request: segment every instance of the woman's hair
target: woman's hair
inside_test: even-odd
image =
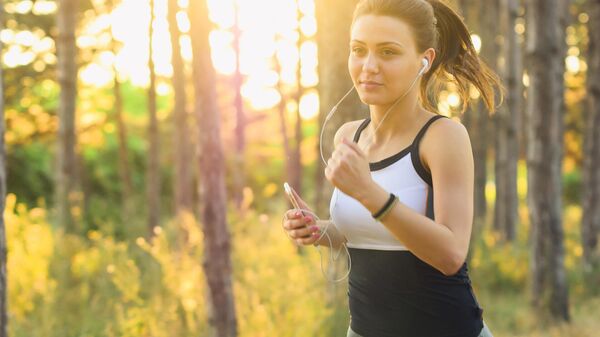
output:
[[[503,90],[499,78],[479,57],[474,47],[468,30],[460,16],[448,6],[439,0],[361,0],[356,6],[353,17],[353,23],[362,15],[378,15],[398,18],[409,25],[413,33],[418,52],[423,52],[429,48],[435,48],[436,56],[428,72],[424,74],[421,82],[420,93],[421,100],[425,108],[437,112],[436,98],[441,89],[442,82],[454,82],[457,86],[463,105],[463,112],[469,102],[469,84],[473,85],[481,94],[488,110],[495,111],[495,88],[497,88],[501,99]]]

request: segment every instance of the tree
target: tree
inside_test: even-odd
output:
[[[58,34],[57,43],[57,57],[58,65],[57,72],[60,89],[60,94],[58,107],[59,127],[57,158],[56,187],[56,195],[57,214],[59,223],[64,226],[67,232],[75,232],[75,224],[71,212],[74,205],[74,199],[78,197],[75,192],[76,184],[76,158],[75,149],[76,145],[75,122],[75,114],[77,90],[77,75],[75,33],[76,0],[61,0],[58,2],[57,21]]]
[[[494,116],[496,133],[495,138],[495,166],[496,198],[494,212],[494,228],[499,229],[506,240],[511,241],[515,238],[518,218],[517,171],[517,165],[519,154],[518,133],[517,133],[520,114],[522,91],[522,71],[520,61],[520,49],[515,28],[519,4],[519,0],[500,0],[500,23],[503,40],[501,55],[503,59],[499,68],[502,77],[507,88],[507,95],[505,103]]]
[[[548,312],[554,319],[569,321],[568,290],[564,261],[563,232],[561,214],[561,197],[562,193],[561,176],[563,115],[562,100],[556,96],[562,86],[562,81],[556,80],[562,77],[563,50],[562,27],[559,18],[562,0],[532,0],[527,3],[527,46],[526,50],[530,81],[527,106],[528,126],[527,156],[528,178],[528,191],[527,202],[529,207],[532,230],[532,282],[533,305],[543,312]]]
[[[475,165],[474,170],[474,178],[475,182],[474,189],[474,221],[473,236],[477,236],[482,226],[484,225],[487,211],[487,202],[485,192],[487,181],[487,156],[489,149],[489,121],[490,117],[488,113],[484,108],[482,100],[480,98],[472,101],[472,105],[466,110],[463,116],[463,121],[472,139],[474,160]],[[461,7],[468,27],[475,32],[481,37],[482,43],[480,54],[483,59],[492,69],[496,69],[496,58],[498,54],[497,46],[495,42],[497,34],[497,0],[488,1],[484,6],[480,1],[466,0],[461,0]]]
[[[159,139],[156,100],[156,76],[154,67],[153,52],[153,34],[154,12],[154,0],[150,0],[149,44],[149,54],[148,63],[150,78],[150,82],[148,90],[148,106],[149,120],[148,133],[149,147],[147,181],[148,219],[148,235],[151,236],[155,227],[159,225],[160,209],[160,182],[159,151]]]
[[[3,67],[0,67],[0,337],[4,337],[8,336],[7,296],[7,252],[5,228],[4,218],[3,216],[5,207],[6,187],[6,167],[4,137],[4,90],[3,88],[4,84]],[[0,32],[3,28],[4,17],[3,13],[4,3],[0,0]],[[3,42],[0,39],[0,59],[2,59]]]
[[[597,206],[600,202],[600,164],[600,1],[595,0],[587,2],[589,16],[588,27],[589,36],[588,55],[587,88],[587,105],[584,140],[583,177],[583,207],[582,230],[583,256],[585,270],[589,271],[595,268],[600,268],[600,257],[598,251],[598,237],[600,233],[600,210]],[[596,279],[595,283],[589,283],[590,287],[594,287],[598,284]]]
[[[237,208],[240,209],[243,199],[243,191],[245,183],[245,174],[244,163],[246,143],[245,131],[247,122],[244,110],[243,99],[241,91],[243,83],[243,78],[240,67],[241,52],[240,45],[241,31],[239,25],[239,6],[236,1],[234,4],[234,14],[235,16],[233,29],[234,31],[234,41],[233,41],[236,57],[236,65],[233,80],[233,85],[235,89],[235,93],[234,104],[236,112],[235,143],[235,152],[234,159],[236,168],[233,172],[234,186],[234,198]]]
[[[487,180],[487,128],[488,114],[484,108],[480,98],[475,99],[471,99],[470,104],[461,117],[461,121],[467,129],[470,136],[473,140],[474,172],[474,217],[472,233],[473,238],[478,238],[486,222],[487,203],[485,191]],[[485,34],[481,27],[487,23],[480,19],[481,5],[478,1],[470,0],[461,0],[459,4],[466,24],[473,33],[477,33],[481,36]],[[482,51],[489,55],[488,51],[493,44],[489,44],[489,40],[483,42],[484,47]],[[467,260],[470,261],[474,245],[470,245]]]
[[[349,40],[352,16],[357,0],[316,0],[315,4],[318,33],[317,38],[319,63],[318,68],[319,81],[318,88],[320,104],[319,127],[322,125],[327,114],[352,86],[347,64],[349,52]],[[345,122],[368,117],[364,107],[356,93],[352,93],[342,103],[336,113],[327,124],[323,137],[323,153],[326,161],[333,151],[333,141],[335,130]],[[316,189],[315,206],[318,213],[322,212],[328,204],[324,198],[326,190],[330,192],[333,188],[324,182],[324,165],[319,156],[317,165],[315,183]],[[321,126],[317,132],[321,132]],[[332,18],[332,13],[336,14]]]
[[[187,124],[188,118],[188,113],[186,110],[187,102],[185,90],[185,77],[184,66],[179,39],[181,34],[178,28],[176,16],[179,9],[177,0],[169,0],[168,5],[168,18],[172,49],[172,54],[173,76],[172,80],[174,93],[174,105],[173,109],[174,125],[174,152],[175,156],[174,160],[175,168],[174,176],[175,206],[175,211],[178,216],[183,212],[192,212],[193,208],[192,172],[190,164],[191,148],[189,140],[190,131]]]
[[[208,302],[209,322],[213,330],[213,335],[221,337],[237,337],[237,326],[232,285],[232,268],[230,254],[231,247],[226,216],[226,193],[224,173],[225,169],[223,149],[221,141],[220,128],[220,123],[215,84],[216,75],[212,63],[208,36],[211,28],[208,16],[208,9],[205,0],[190,1],[189,12],[191,27],[192,50],[193,56],[193,75],[196,101],[195,110],[200,138],[199,143],[200,192],[201,197],[207,196],[206,200],[202,200],[200,211],[204,234],[204,260],[203,264],[208,286]]]

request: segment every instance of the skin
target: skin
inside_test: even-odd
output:
[[[339,128],[334,139],[335,149],[325,170],[326,179],[341,191],[357,200],[372,213],[378,211],[389,197],[389,192],[372,180],[369,164],[394,154],[409,145],[425,122],[435,114],[424,109],[419,103],[418,82],[388,115],[375,134],[374,130],[394,101],[404,94],[422,66],[421,59],[426,56],[432,65],[436,52],[431,48],[419,53],[410,27],[400,19],[386,16],[364,15],[356,20],[351,31],[351,51],[348,62],[349,71],[361,100],[369,105],[371,121],[357,144],[350,139],[362,121],[347,122]],[[431,124],[421,141],[419,155],[422,163],[431,174],[433,183],[435,221],[399,202],[391,210],[380,222],[415,255],[445,275],[454,275],[466,259],[472,227],[473,212],[474,168],[471,145],[467,129],[461,124],[451,119],[442,118]],[[296,210],[287,210],[283,227],[297,244],[306,245],[319,242],[320,233],[312,217],[299,215]],[[311,209],[296,193],[301,208]]]

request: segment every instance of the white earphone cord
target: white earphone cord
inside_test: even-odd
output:
[[[365,148],[370,144],[376,132],[391,111],[413,88],[420,76],[424,74],[429,62],[424,58],[423,66],[409,87],[387,110],[382,119],[375,129],[365,146]],[[336,111],[341,102],[355,89],[354,85],[350,90],[335,104],[326,117],[322,126],[319,140],[320,156],[326,168],[328,166],[323,155],[323,140],[322,142],[325,126],[326,124]],[[329,282],[336,283],[341,281],[348,277],[352,266],[350,253],[345,242],[342,242],[341,244],[346,253],[348,264],[348,270],[342,278],[336,279],[330,279],[327,274],[323,269],[323,257],[320,249],[320,245],[316,245],[320,255],[321,270],[323,275]],[[331,223],[335,225],[331,214],[329,220],[324,220],[326,224],[325,228],[321,230],[321,235],[317,241],[321,240],[323,236],[326,236],[328,240],[329,246],[333,252],[333,242],[327,231]],[[334,264],[338,259],[342,249],[340,248],[334,258],[332,253],[330,256],[331,266],[335,266]],[[315,217],[315,221],[323,221],[314,212],[303,209],[301,211],[309,213]],[[333,209],[337,204],[337,195],[335,189],[333,193],[335,199]]]

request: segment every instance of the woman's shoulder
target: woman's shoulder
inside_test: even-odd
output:
[[[452,139],[468,137],[468,132],[466,128],[460,121],[450,117],[439,115],[447,118],[439,118],[429,125],[429,126],[423,140],[424,142],[426,137],[432,142],[443,142],[450,138]]]
[[[467,156],[472,151],[469,134],[467,128],[458,120],[451,118],[439,118],[429,126],[420,143],[420,154],[421,160],[428,171],[431,162],[434,158],[441,157],[445,157],[445,154],[453,153],[455,155],[462,154],[462,157]]]
[[[358,128],[366,119],[362,119],[356,120],[346,122],[339,127],[336,132],[334,138],[334,145],[336,149],[339,143],[340,143],[342,138],[345,137],[349,139],[353,139],[354,135],[358,129]]]

